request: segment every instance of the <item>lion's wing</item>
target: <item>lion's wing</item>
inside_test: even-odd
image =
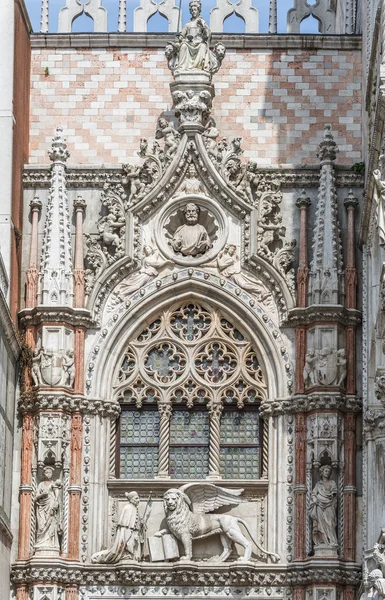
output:
[[[180,491],[184,492],[190,499],[192,506],[192,511],[196,513],[208,513],[222,506],[235,505],[245,501],[240,496],[244,490],[240,489],[228,490],[210,483],[198,483],[186,484],[181,487]]]

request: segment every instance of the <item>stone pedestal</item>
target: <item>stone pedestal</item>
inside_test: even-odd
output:
[[[321,544],[314,547],[314,556],[317,557],[324,557],[333,558],[338,557],[338,546],[336,545],[333,546]]]

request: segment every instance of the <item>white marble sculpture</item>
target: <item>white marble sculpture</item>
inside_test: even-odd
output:
[[[271,294],[260,282],[248,275],[242,273],[239,258],[236,253],[236,246],[232,244],[228,244],[218,255],[216,263],[221,275],[227,278],[242,289],[256,296],[261,303],[267,306],[272,306],[272,298]]]
[[[245,520],[235,516],[224,514],[217,514],[211,515],[207,514],[223,506],[236,505],[243,501],[240,497],[243,491],[242,489],[228,490],[213,484],[203,482],[186,484],[177,489],[170,489],[163,495],[163,500],[168,530],[164,529],[158,532],[156,536],[162,536],[170,533],[183,543],[184,553],[180,560],[192,560],[192,539],[206,538],[219,533],[223,547],[223,551],[218,560],[223,563],[230,555],[234,541],[244,548],[244,555],[238,559],[242,561],[251,561],[253,542],[260,552],[270,557],[273,562],[279,561],[279,556],[262,548],[252,536]],[[240,528],[240,524],[245,528],[250,538],[246,538]]]
[[[176,253],[180,253],[184,256],[195,256],[203,254],[212,248],[212,243],[205,227],[198,223],[199,218],[200,208],[195,203],[188,203],[184,209],[184,213],[186,222],[185,224],[177,228],[170,243],[172,248]]]
[[[36,536],[35,551],[41,553],[46,553],[59,552],[59,534],[61,531],[61,521],[60,517],[61,501],[59,495],[59,491],[62,486],[60,481],[52,481],[54,470],[52,467],[46,466],[43,470],[43,481],[38,484],[35,500],[36,524]]]
[[[125,494],[128,502],[124,507],[118,522],[114,542],[111,548],[95,553],[91,558],[91,563],[116,563],[124,559],[137,560],[141,560],[141,550],[143,542],[144,530],[144,521],[140,516],[138,508],[140,499],[137,492],[133,491]]]
[[[127,297],[148,283],[158,275],[158,270],[168,265],[172,265],[172,262],[161,257],[161,256],[157,248],[146,244],[143,249],[144,255],[142,261],[142,265],[139,271],[131,275],[126,283],[122,283],[119,289],[119,296],[123,298]]]
[[[336,350],[326,346],[320,349],[309,348],[305,358],[305,364],[303,373],[305,389],[315,385],[327,386],[332,385],[344,386],[347,374],[347,361],[345,349]]]
[[[35,348],[33,352],[31,372],[32,381],[34,386],[63,386],[73,388],[76,370],[73,350],[61,351],[56,352],[52,350],[45,350],[43,346],[42,348]]]
[[[319,546],[324,548],[337,549],[338,543],[336,534],[337,520],[337,483],[331,479],[332,469],[330,465],[322,465],[319,470],[321,478],[317,483],[312,492],[309,513],[313,523],[313,540],[316,551]]]
[[[195,195],[204,194],[205,190],[202,182],[197,176],[197,172],[194,164],[192,162],[188,167],[184,178],[175,195],[175,196],[190,195]]]
[[[225,55],[226,49],[221,41],[215,46],[213,51],[210,50],[211,32],[208,26],[201,16],[201,4],[200,0],[191,0],[189,6],[191,18],[187,23],[179,34],[174,42],[167,45],[165,52],[169,67],[174,75],[192,71],[199,72],[205,72],[211,74],[218,71]]]

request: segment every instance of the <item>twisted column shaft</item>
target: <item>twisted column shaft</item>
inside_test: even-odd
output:
[[[169,450],[170,428],[170,422],[172,411],[171,401],[160,401],[158,404],[158,409],[160,416],[159,450],[158,453],[158,478],[169,478]]]
[[[220,478],[220,422],[223,408],[222,403],[218,400],[213,400],[208,403],[208,407],[210,420],[210,437],[209,460],[209,478]]]

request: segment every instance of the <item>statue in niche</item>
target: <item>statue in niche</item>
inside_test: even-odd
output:
[[[51,551],[49,550],[59,551],[59,536],[61,533],[61,520],[60,516],[61,508],[61,501],[59,498],[59,491],[62,486],[61,482],[52,480],[54,469],[47,465],[43,470],[43,481],[38,485],[35,500],[36,522],[36,536],[35,551]]]
[[[161,117],[158,121],[158,126],[155,135],[156,139],[164,139],[165,147],[165,159],[171,160],[175,154],[177,150],[180,140],[180,135],[178,132],[165,118]]]
[[[119,295],[124,298],[130,295],[148,283],[158,275],[158,270],[168,265],[173,265],[172,261],[163,259],[160,254],[157,248],[145,245],[143,249],[144,255],[142,261],[142,265],[139,271],[130,276],[127,283],[122,283],[119,289]]]
[[[142,557],[141,548],[144,543],[145,527],[144,521],[140,516],[138,508],[140,500],[137,492],[133,491],[129,493],[125,493],[128,502],[123,509],[117,525],[115,537],[113,544],[109,549],[95,553],[91,558],[92,563],[106,564],[116,563],[123,559],[127,559],[139,561]]]
[[[212,53],[209,48],[211,37],[211,31],[201,16],[201,4],[200,0],[191,0],[189,7],[191,18],[182,30],[177,36],[175,42],[167,44],[165,52],[170,70],[176,75],[180,73],[191,71],[204,71],[211,74],[218,71],[224,58],[226,50],[222,42],[217,42]]]
[[[212,248],[212,243],[205,227],[198,223],[200,211],[200,209],[195,203],[188,203],[184,210],[185,219],[186,223],[182,226],[178,227],[173,236],[173,238],[170,242],[171,246],[176,253],[180,253],[184,256],[197,256],[205,253]]]
[[[237,505],[243,501],[240,497],[242,489],[227,490],[213,484],[203,482],[198,484],[192,483],[183,485],[178,489],[170,489],[163,495],[163,500],[168,530],[164,529],[154,535],[159,537],[170,533],[183,543],[184,553],[180,560],[192,560],[192,543],[193,539],[205,538],[219,533],[223,547],[223,551],[217,561],[223,562],[230,556],[234,541],[244,548],[244,555],[238,559],[242,561],[250,561],[254,543],[260,552],[270,557],[273,562],[279,561],[279,556],[264,550],[252,536],[245,520],[235,516],[223,514],[207,514],[223,506]],[[250,539],[246,538],[239,527],[241,523],[246,530]]]
[[[336,547],[338,544],[336,533],[337,521],[337,483],[331,479],[332,469],[331,465],[324,465],[320,467],[319,472],[321,477],[319,482],[315,486],[312,492],[309,513],[313,523],[312,533],[314,545],[321,546]]]
[[[192,162],[188,167],[185,177],[179,187],[175,196],[188,195],[195,195],[204,194],[205,190],[202,182],[197,176],[195,165]]]
[[[260,302],[266,306],[272,307],[273,303],[271,294],[260,282],[241,271],[240,260],[236,253],[236,246],[232,244],[228,244],[219,254],[215,262],[211,264],[207,264],[206,267],[216,266],[222,276],[227,278],[236,285],[242,289],[256,296],[259,302]]]

